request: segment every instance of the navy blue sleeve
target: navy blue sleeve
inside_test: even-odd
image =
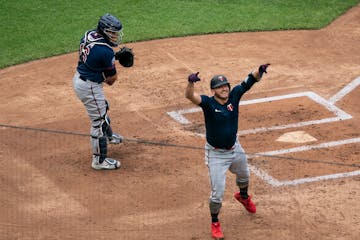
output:
[[[245,80],[240,83],[240,84],[245,90],[245,92],[249,90],[257,81],[255,77],[250,73]]]
[[[205,95],[201,95],[201,103],[198,105],[202,108],[207,108],[208,104],[210,98],[209,97]]]
[[[237,103],[239,103],[240,99],[244,93],[246,93],[257,81],[255,77],[250,73],[245,80],[244,80],[238,85],[234,87],[230,94],[230,97],[234,97],[235,98]]]
[[[108,48],[106,52],[104,53],[103,58],[104,64],[104,68],[103,72],[106,77],[115,75],[116,74],[115,59],[113,50]]]

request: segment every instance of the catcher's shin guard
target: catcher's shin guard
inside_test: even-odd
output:
[[[100,120],[100,124],[91,128],[91,141],[92,149],[94,157],[98,160],[98,163],[102,163],[107,156],[107,138],[105,134],[104,135],[104,130],[107,130],[108,122],[103,119]]]
[[[112,136],[113,133],[112,129],[110,125],[111,121],[109,116],[106,114],[104,118],[101,122],[101,129],[104,134],[108,136]]]
[[[104,136],[98,138],[96,137],[92,137],[92,145],[93,153],[94,157],[96,157],[98,161],[98,163],[102,163],[105,159],[107,156],[107,138]]]

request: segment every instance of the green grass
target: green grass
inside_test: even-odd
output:
[[[124,42],[130,42],[190,35],[226,32],[253,31],[296,29],[318,29],[323,27],[350,8],[358,4],[360,0],[126,0],[110,1],[80,0],[35,0],[31,1],[21,0],[0,0],[0,27],[1,31],[0,40],[2,48],[0,54],[0,68],[32,60],[65,53],[77,50],[79,40],[85,31],[95,27],[100,16],[108,12],[120,18],[124,26]]]

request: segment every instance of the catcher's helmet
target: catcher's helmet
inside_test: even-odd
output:
[[[226,77],[222,75],[215,75],[211,80],[210,85],[211,89],[214,89],[224,85],[228,85],[229,89],[230,87],[230,83],[228,82]]]
[[[101,16],[98,23],[97,30],[100,34],[102,34],[104,38],[108,41],[111,46],[117,46],[121,43],[122,39],[122,24],[119,19],[112,15],[108,13],[104,14],[106,15]]]

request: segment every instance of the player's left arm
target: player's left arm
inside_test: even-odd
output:
[[[259,68],[253,71],[249,74],[248,74],[247,78],[234,87],[230,94],[236,98],[236,101],[240,101],[240,99],[243,95],[245,93],[252,87],[255,83],[260,81],[264,73],[268,73],[266,71],[267,67],[271,64],[262,64],[264,65],[260,65]]]
[[[251,72],[246,79],[241,82],[240,84],[242,87],[244,92],[248,91],[255,83],[260,81],[262,78],[264,73],[267,73],[267,69],[270,64],[268,63],[266,64],[260,65],[259,68]]]

